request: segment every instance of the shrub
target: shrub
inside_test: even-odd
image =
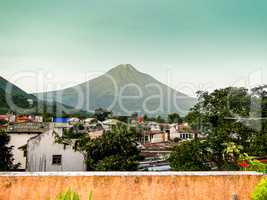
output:
[[[80,200],[79,194],[74,191],[70,189],[68,189],[68,190],[59,194],[56,198],[56,200]],[[88,200],[92,200],[92,192],[90,192],[88,199]]]
[[[172,151],[169,158],[170,165],[172,169],[172,170],[181,171],[201,171],[210,170],[210,167],[208,163],[208,152],[206,149],[206,144],[205,144],[198,140],[195,140],[191,141],[187,141],[175,146]]]
[[[252,194],[252,200],[266,200],[267,198],[267,179],[265,179],[261,181],[256,187]]]
[[[180,140],[180,138],[176,137],[172,140],[176,143],[178,143]]]
[[[68,190],[65,192],[59,194],[56,198],[56,200],[80,200],[78,193],[75,192],[69,189],[70,190]]]

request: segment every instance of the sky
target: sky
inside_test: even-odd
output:
[[[88,80],[97,76],[122,63],[130,63],[138,70],[149,74],[166,84],[191,96],[198,90],[206,90],[211,91],[215,89],[230,86],[250,86],[267,83],[267,0],[261,0],[111,0],[107,1],[99,0],[47,0],[43,1],[29,0],[0,0],[0,75],[16,84],[28,92],[37,92],[65,88]]]

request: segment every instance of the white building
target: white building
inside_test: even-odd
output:
[[[45,132],[35,137],[28,140],[27,147],[27,171],[33,172],[40,171],[86,171],[86,166],[84,160],[84,155],[79,152],[74,150],[72,146],[69,145],[59,144],[55,142],[55,137],[57,134],[61,137],[63,130],[69,128],[69,124],[53,124],[51,123],[48,131]]]
[[[13,146],[12,152],[14,160],[13,163],[16,164],[20,163],[19,170],[26,170],[26,156],[23,150],[23,148],[27,143],[27,141],[31,138],[36,136],[48,129],[48,128],[47,124],[41,123],[21,123],[17,124],[11,125],[7,127],[7,132],[10,137],[9,146]]]
[[[151,131],[161,131],[160,126],[158,123],[154,122],[148,122],[147,126],[148,126]]]
[[[116,119],[108,119],[102,122],[102,127],[103,127],[105,131],[110,131],[113,130],[111,129],[115,127],[120,123],[124,123]]]
[[[190,126],[186,123],[184,123],[180,125],[176,124],[171,124],[170,127],[170,139],[173,140],[174,138],[178,138],[182,140],[188,140],[192,139],[196,137],[196,134],[192,131]]]
[[[168,133],[163,132],[160,132],[156,133],[150,134],[150,142],[153,143],[167,142],[168,140]]]
[[[177,124],[171,124],[170,127],[170,139],[173,140],[175,138],[180,138],[179,127],[179,125]]]

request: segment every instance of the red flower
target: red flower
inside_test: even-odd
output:
[[[243,168],[248,168],[249,166],[249,164],[247,160],[242,161],[239,165],[239,166]]]

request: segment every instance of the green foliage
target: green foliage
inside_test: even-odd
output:
[[[252,200],[266,200],[267,198],[267,179],[263,179],[256,187],[252,194]]]
[[[243,149],[244,148],[240,145],[236,145],[235,143],[231,142],[227,144],[227,147],[225,151],[226,152],[226,156],[232,158],[232,161],[238,163],[241,169],[241,170],[250,171],[255,171],[265,173],[267,173],[267,165],[257,160],[250,156],[246,153],[241,153]],[[242,166],[241,163],[244,163],[245,166]]]
[[[208,161],[208,153],[209,155],[208,149],[205,148],[206,144],[204,144],[206,143],[199,140],[195,140],[191,141],[188,141],[176,146],[170,155],[169,159],[170,165],[173,170],[180,171],[197,171],[210,170],[209,164]]]
[[[137,147],[136,140],[137,142],[140,136],[134,128],[129,128],[123,124],[119,124],[110,131],[106,132],[103,136],[95,139],[90,139],[87,135],[81,134],[71,134],[67,133],[62,137],[57,139],[57,142],[62,143],[72,144],[72,140],[75,139],[77,150],[81,152],[85,155],[86,159],[87,169],[91,171],[133,171],[137,170],[138,165],[138,161],[143,158],[140,155],[140,151]]]
[[[56,198],[56,200],[80,200],[79,194],[74,191],[70,189],[64,192],[59,194]],[[88,197],[88,200],[92,200],[92,193],[91,191]]]
[[[177,137],[176,137],[172,140],[176,143],[178,143],[181,139]]]
[[[13,157],[12,150],[13,147],[9,147],[8,144],[10,140],[10,138],[8,134],[1,130],[0,131],[0,171],[5,171],[14,170],[18,168],[19,166],[19,164],[14,165],[13,163],[14,159]]]
[[[156,118],[155,117],[151,117],[145,114],[143,118],[143,119],[145,122],[152,121],[156,121]]]
[[[75,192],[69,189],[70,190],[68,190],[65,192],[59,194],[56,198],[56,200],[80,200],[78,193]]]
[[[8,123],[8,122],[4,120],[0,120],[0,126],[5,125],[9,124]]]
[[[255,160],[250,160],[249,163],[249,168],[247,170],[251,171],[255,171],[263,173],[265,173],[266,175],[267,171],[267,165],[263,163],[259,162],[261,161]]]
[[[182,123],[183,121],[183,120],[178,113],[171,113],[173,114],[169,114],[168,117],[168,122],[171,123]]]
[[[31,108],[27,100],[27,99],[31,99],[34,97],[25,93],[25,94],[18,93],[20,94],[13,93],[11,94],[7,94],[5,90],[1,88],[0,89],[0,114],[4,114],[8,112],[19,111],[17,110],[13,110],[15,109],[11,108],[9,104],[8,105],[7,97],[11,99],[12,101],[17,107],[27,109]]]
[[[102,121],[106,120],[108,117],[112,115],[112,112],[102,108],[99,108],[95,110],[94,116],[97,120]]]
[[[137,170],[138,164],[137,160],[141,159],[140,152],[137,148],[136,142],[139,135],[135,131],[135,129],[130,129],[124,125],[119,125],[111,131],[106,133],[101,137],[90,141],[79,146],[87,152],[87,164],[88,170],[113,171],[133,171]]]
[[[137,163],[135,157],[133,157],[125,159],[125,157],[124,156],[116,155],[113,155],[103,158],[103,160],[99,161],[97,165],[96,166],[96,170],[99,171],[130,171],[137,170]]]
[[[156,122],[161,123],[165,123],[165,119],[164,119],[159,115],[158,115],[155,120]]]
[[[222,170],[234,170],[239,168],[235,158],[227,156],[225,153],[226,144],[232,142],[243,147],[240,153],[247,153],[254,156],[262,156],[267,155],[267,125],[266,120],[250,120],[249,118],[252,114],[253,116],[260,113],[253,113],[250,106],[256,104],[262,107],[262,117],[266,117],[267,112],[263,110],[267,107],[267,94],[261,90],[257,90],[256,98],[244,88],[227,88],[216,90],[212,93],[204,92],[198,92],[199,99],[197,104],[192,109],[185,119],[190,124],[192,128],[206,135],[207,145],[211,153],[209,159],[215,169]],[[262,129],[258,130],[256,125],[257,123],[261,125]],[[240,120],[235,116],[238,116],[242,119]]]

